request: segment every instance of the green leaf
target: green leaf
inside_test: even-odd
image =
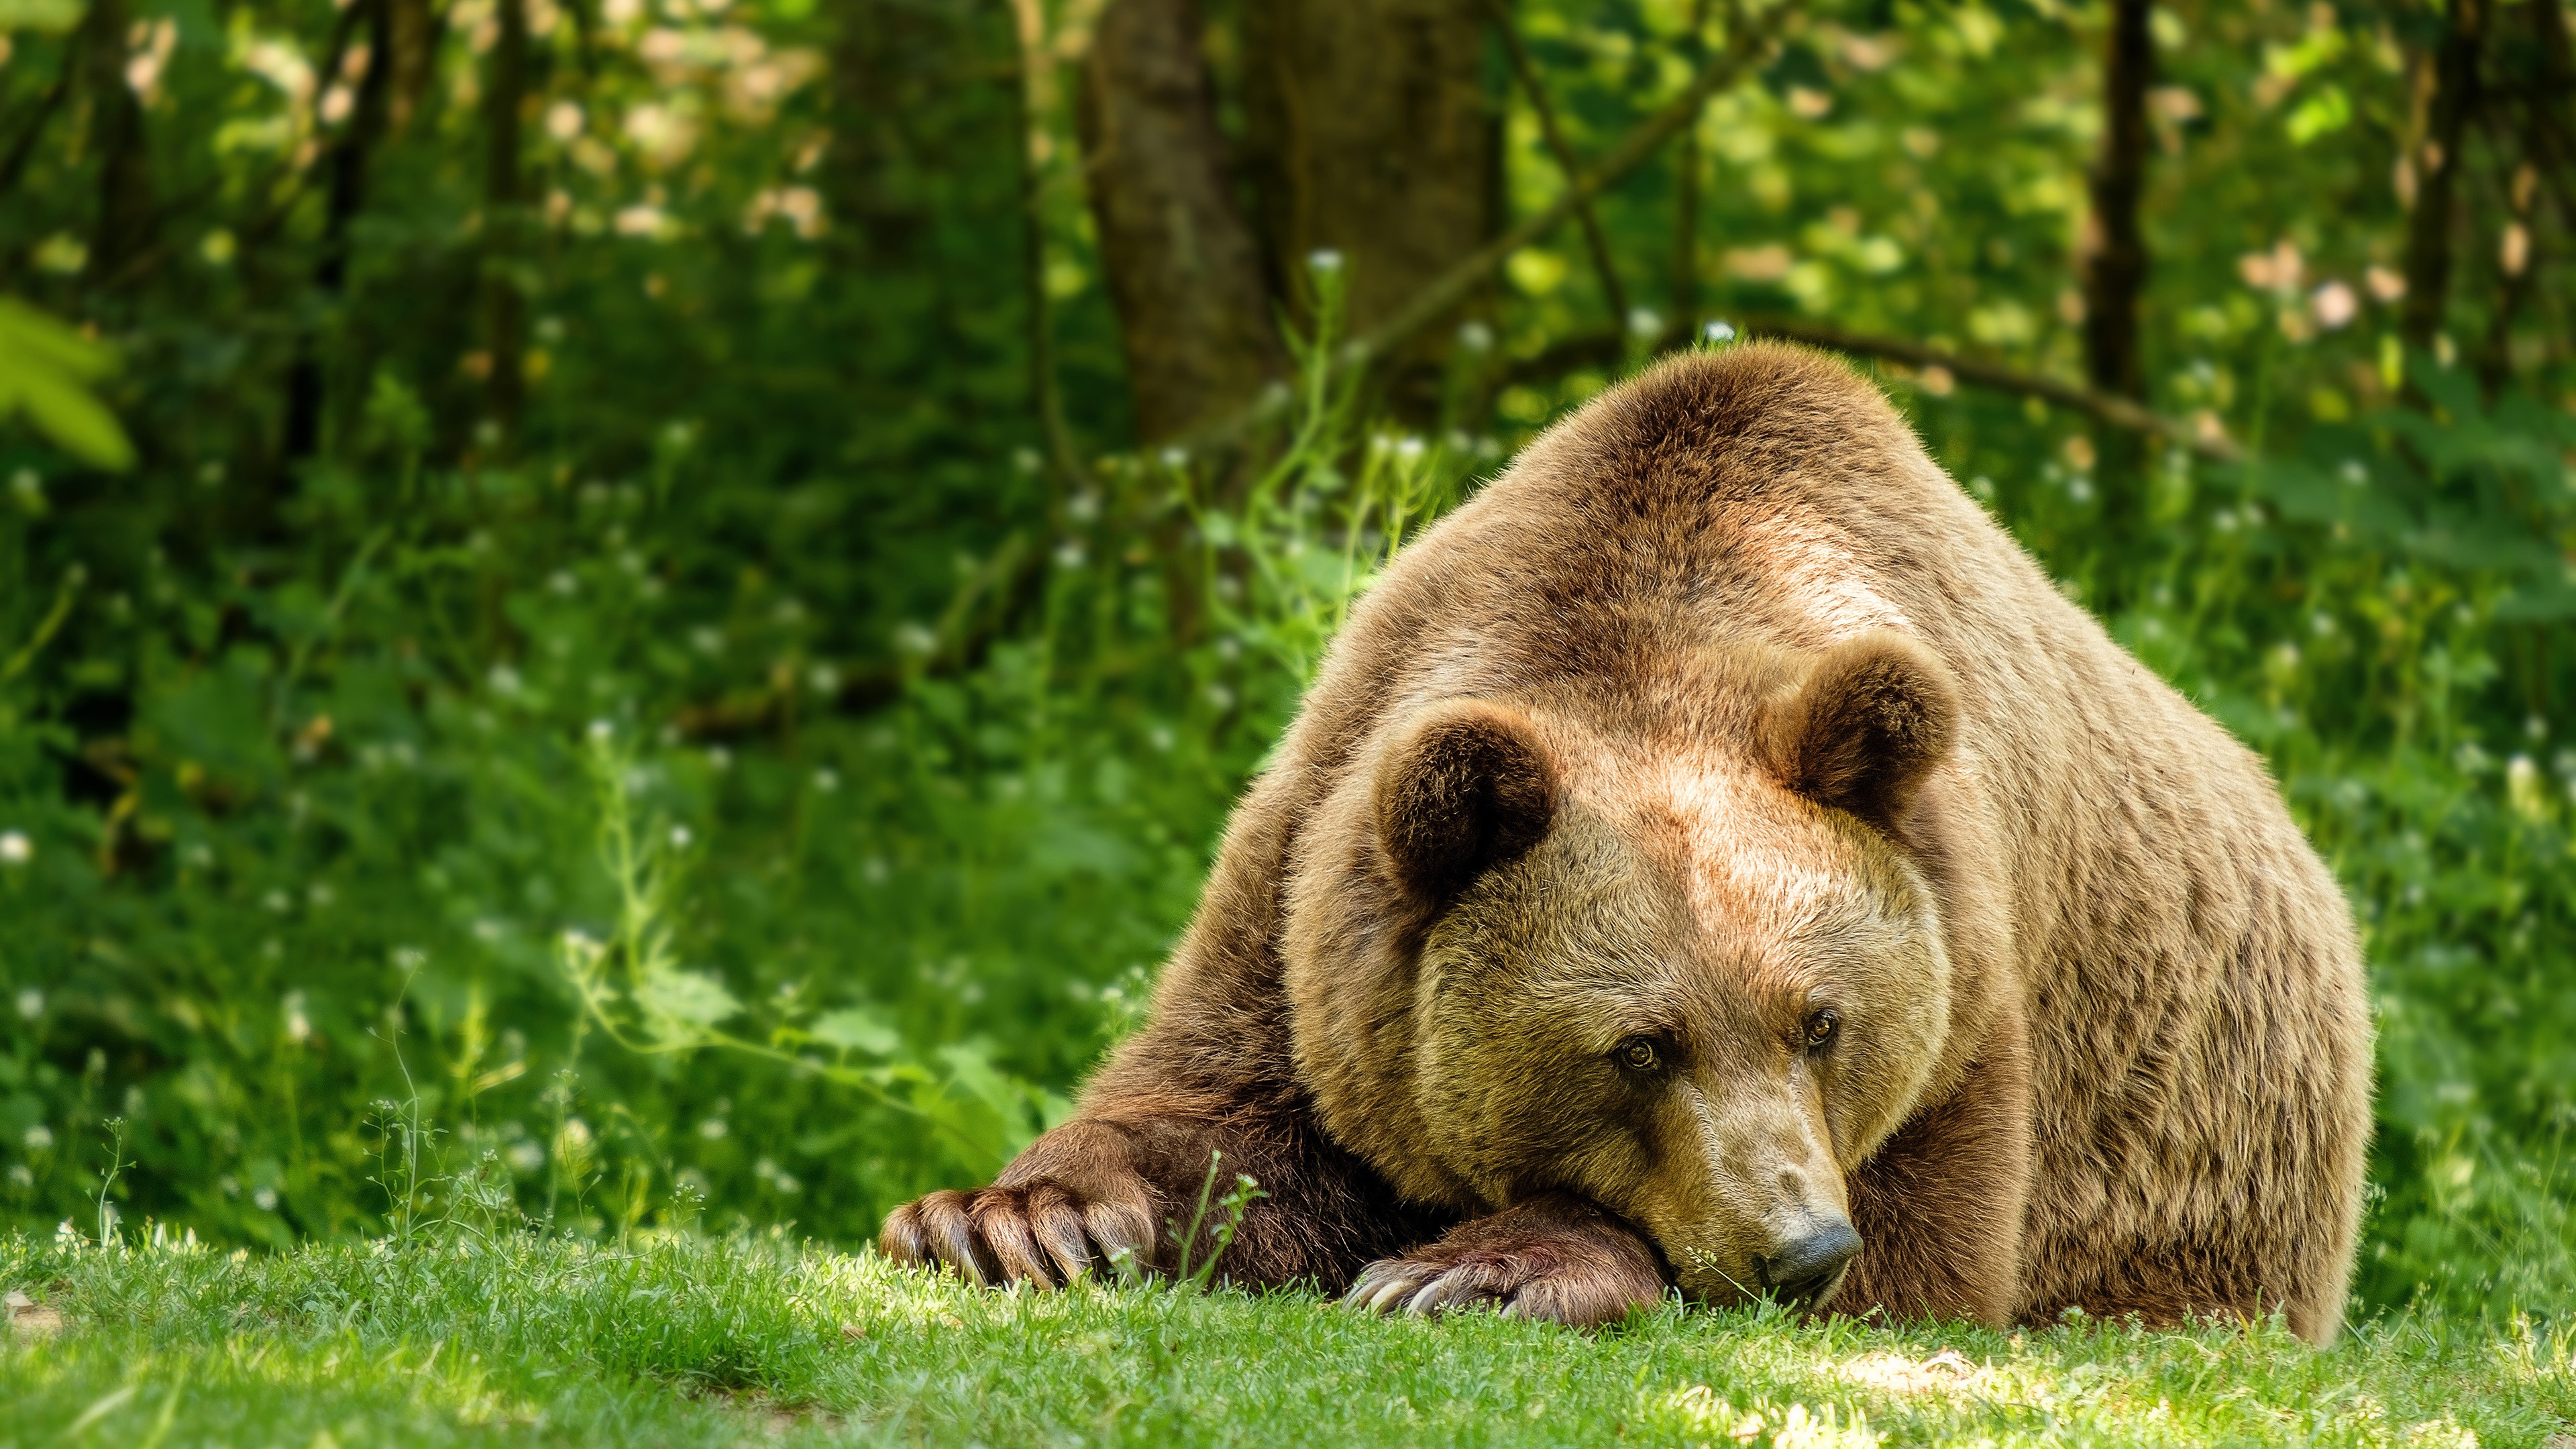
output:
[[[816,1040],[845,1051],[854,1051],[873,1056],[884,1056],[893,1053],[901,1042],[898,1034],[872,1013],[860,1008],[843,1008],[824,1014],[813,1021],[807,1030]]]
[[[83,16],[86,7],[78,0],[0,0],[0,32],[25,29],[58,34],[73,28]]]
[[[58,321],[12,299],[0,298],[0,419],[23,410],[35,426],[59,446],[93,466],[120,471],[133,465],[134,449],[111,412],[92,393],[88,385],[110,374],[116,365],[113,352]],[[23,0],[0,0],[1,8]]]
[[[639,1007],[659,1023],[703,1030],[710,1028],[741,1010],[741,1004],[715,979],[703,973],[666,967],[646,974],[632,993]],[[664,1032],[666,1040],[675,1033]]]
[[[2319,138],[2343,130],[2353,117],[2350,99],[2341,87],[2329,84],[2307,98],[2295,109],[2285,122],[2287,134],[2296,145],[2304,146]]]

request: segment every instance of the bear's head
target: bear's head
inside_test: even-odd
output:
[[[1831,1296],[1860,1244],[1849,1217],[1845,1177],[1909,1115],[1943,1055],[1953,987],[1935,889],[1905,833],[1919,793],[1950,747],[1958,702],[1945,666],[1905,637],[1875,632],[1803,658],[1734,656],[1657,689],[1566,688],[1420,704],[1379,732],[1371,756],[1319,816],[1291,882],[1285,964],[1301,1069],[1328,1129],[1412,1197],[1480,1213],[1547,1191],[1574,1191],[1623,1216],[1652,1239],[1687,1294],[1720,1304],[1767,1291],[1811,1305]]]

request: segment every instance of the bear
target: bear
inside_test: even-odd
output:
[[[1671,1293],[1714,1306],[1768,1296],[1798,1311],[2009,1325],[2083,1314],[2155,1324],[2272,1315],[2319,1345],[2338,1332],[2355,1247],[2371,1121],[2372,1030],[2350,910],[2258,758],[2116,644],[1933,460],[1879,390],[1824,353],[1754,341],[1668,359],[1595,397],[1394,558],[1349,614],[1282,745],[1231,818],[1199,907],[1160,977],[1147,1024],[1113,1050],[1067,1122],[1034,1141],[988,1189],[931,1193],[888,1217],[880,1250],[989,1284],[1061,1285],[1113,1263],[1165,1271],[1223,1248],[1215,1271],[1240,1285],[1310,1285],[1368,1311],[1430,1313],[1477,1305],[1577,1325],[1606,1324]],[[1220,1171],[1259,1185],[1222,1244],[1199,1208]]]

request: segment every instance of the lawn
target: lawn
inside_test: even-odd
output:
[[[1675,1304],[1594,1335],[1474,1313],[1437,1321],[1364,1319],[1311,1297],[1122,1287],[1015,1296],[977,1291],[773,1235],[724,1241],[675,1239],[614,1248],[526,1237],[311,1247],[268,1258],[178,1244],[103,1250],[74,1240],[0,1239],[0,1280],[12,1325],[0,1343],[0,1444],[355,1446],[452,1443],[1459,1444],[2063,1444],[2576,1445],[2576,1368],[2565,1338],[2523,1323],[2503,1329],[2401,1316],[2366,1323],[2320,1354],[2270,1328],[2155,1332],[2090,1323],[2029,1332],[1794,1323],[1772,1309],[1685,1313]]]

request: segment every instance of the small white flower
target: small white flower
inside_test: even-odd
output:
[[[588,738],[595,743],[606,743],[614,734],[614,725],[606,719],[593,719],[587,729]]]
[[[510,1146],[504,1153],[505,1158],[513,1169],[523,1174],[534,1173],[545,1164],[545,1152],[542,1146],[533,1140],[522,1140]]]
[[[32,857],[32,841],[23,831],[13,829],[0,833],[0,862],[12,865],[23,865]]]
[[[1336,249],[1324,248],[1309,253],[1308,261],[1310,268],[1319,275],[1330,275],[1340,271],[1344,262],[1343,254]]]
[[[1648,308],[1641,306],[1632,309],[1626,319],[1627,326],[1632,335],[1642,339],[1651,338],[1661,333],[1663,325],[1660,315]]]
[[[674,824],[669,831],[669,843],[675,849],[684,849],[693,841],[693,833],[685,824]]]
[[[700,1123],[698,1129],[700,1135],[709,1140],[719,1140],[728,1135],[729,1127],[723,1118],[709,1118]]]
[[[2319,325],[2329,330],[2339,329],[2353,321],[2359,310],[2359,301],[2353,289],[2342,280],[2331,280],[2316,288],[2310,299],[2311,310]]]
[[[837,791],[841,782],[837,773],[829,768],[815,770],[812,780],[814,789],[822,793],[831,793]]]
[[[45,997],[41,991],[33,988],[28,988],[19,992],[16,998],[16,1007],[22,1018],[31,1020],[41,1015],[45,1005]]]
[[[1495,338],[1492,328],[1481,320],[1470,319],[1460,325],[1457,336],[1459,344],[1471,353],[1482,354],[1492,350]]]
[[[25,1146],[31,1151],[43,1151],[51,1148],[55,1141],[54,1135],[46,1125],[39,1124],[27,1129],[24,1135]]]
[[[1722,320],[1708,322],[1703,331],[1704,338],[1710,343],[1724,343],[1732,340],[1737,336],[1736,329],[1729,323]]]
[[[255,1204],[263,1211],[274,1211],[278,1202],[278,1195],[272,1187],[262,1186],[254,1190],[252,1197]]]

